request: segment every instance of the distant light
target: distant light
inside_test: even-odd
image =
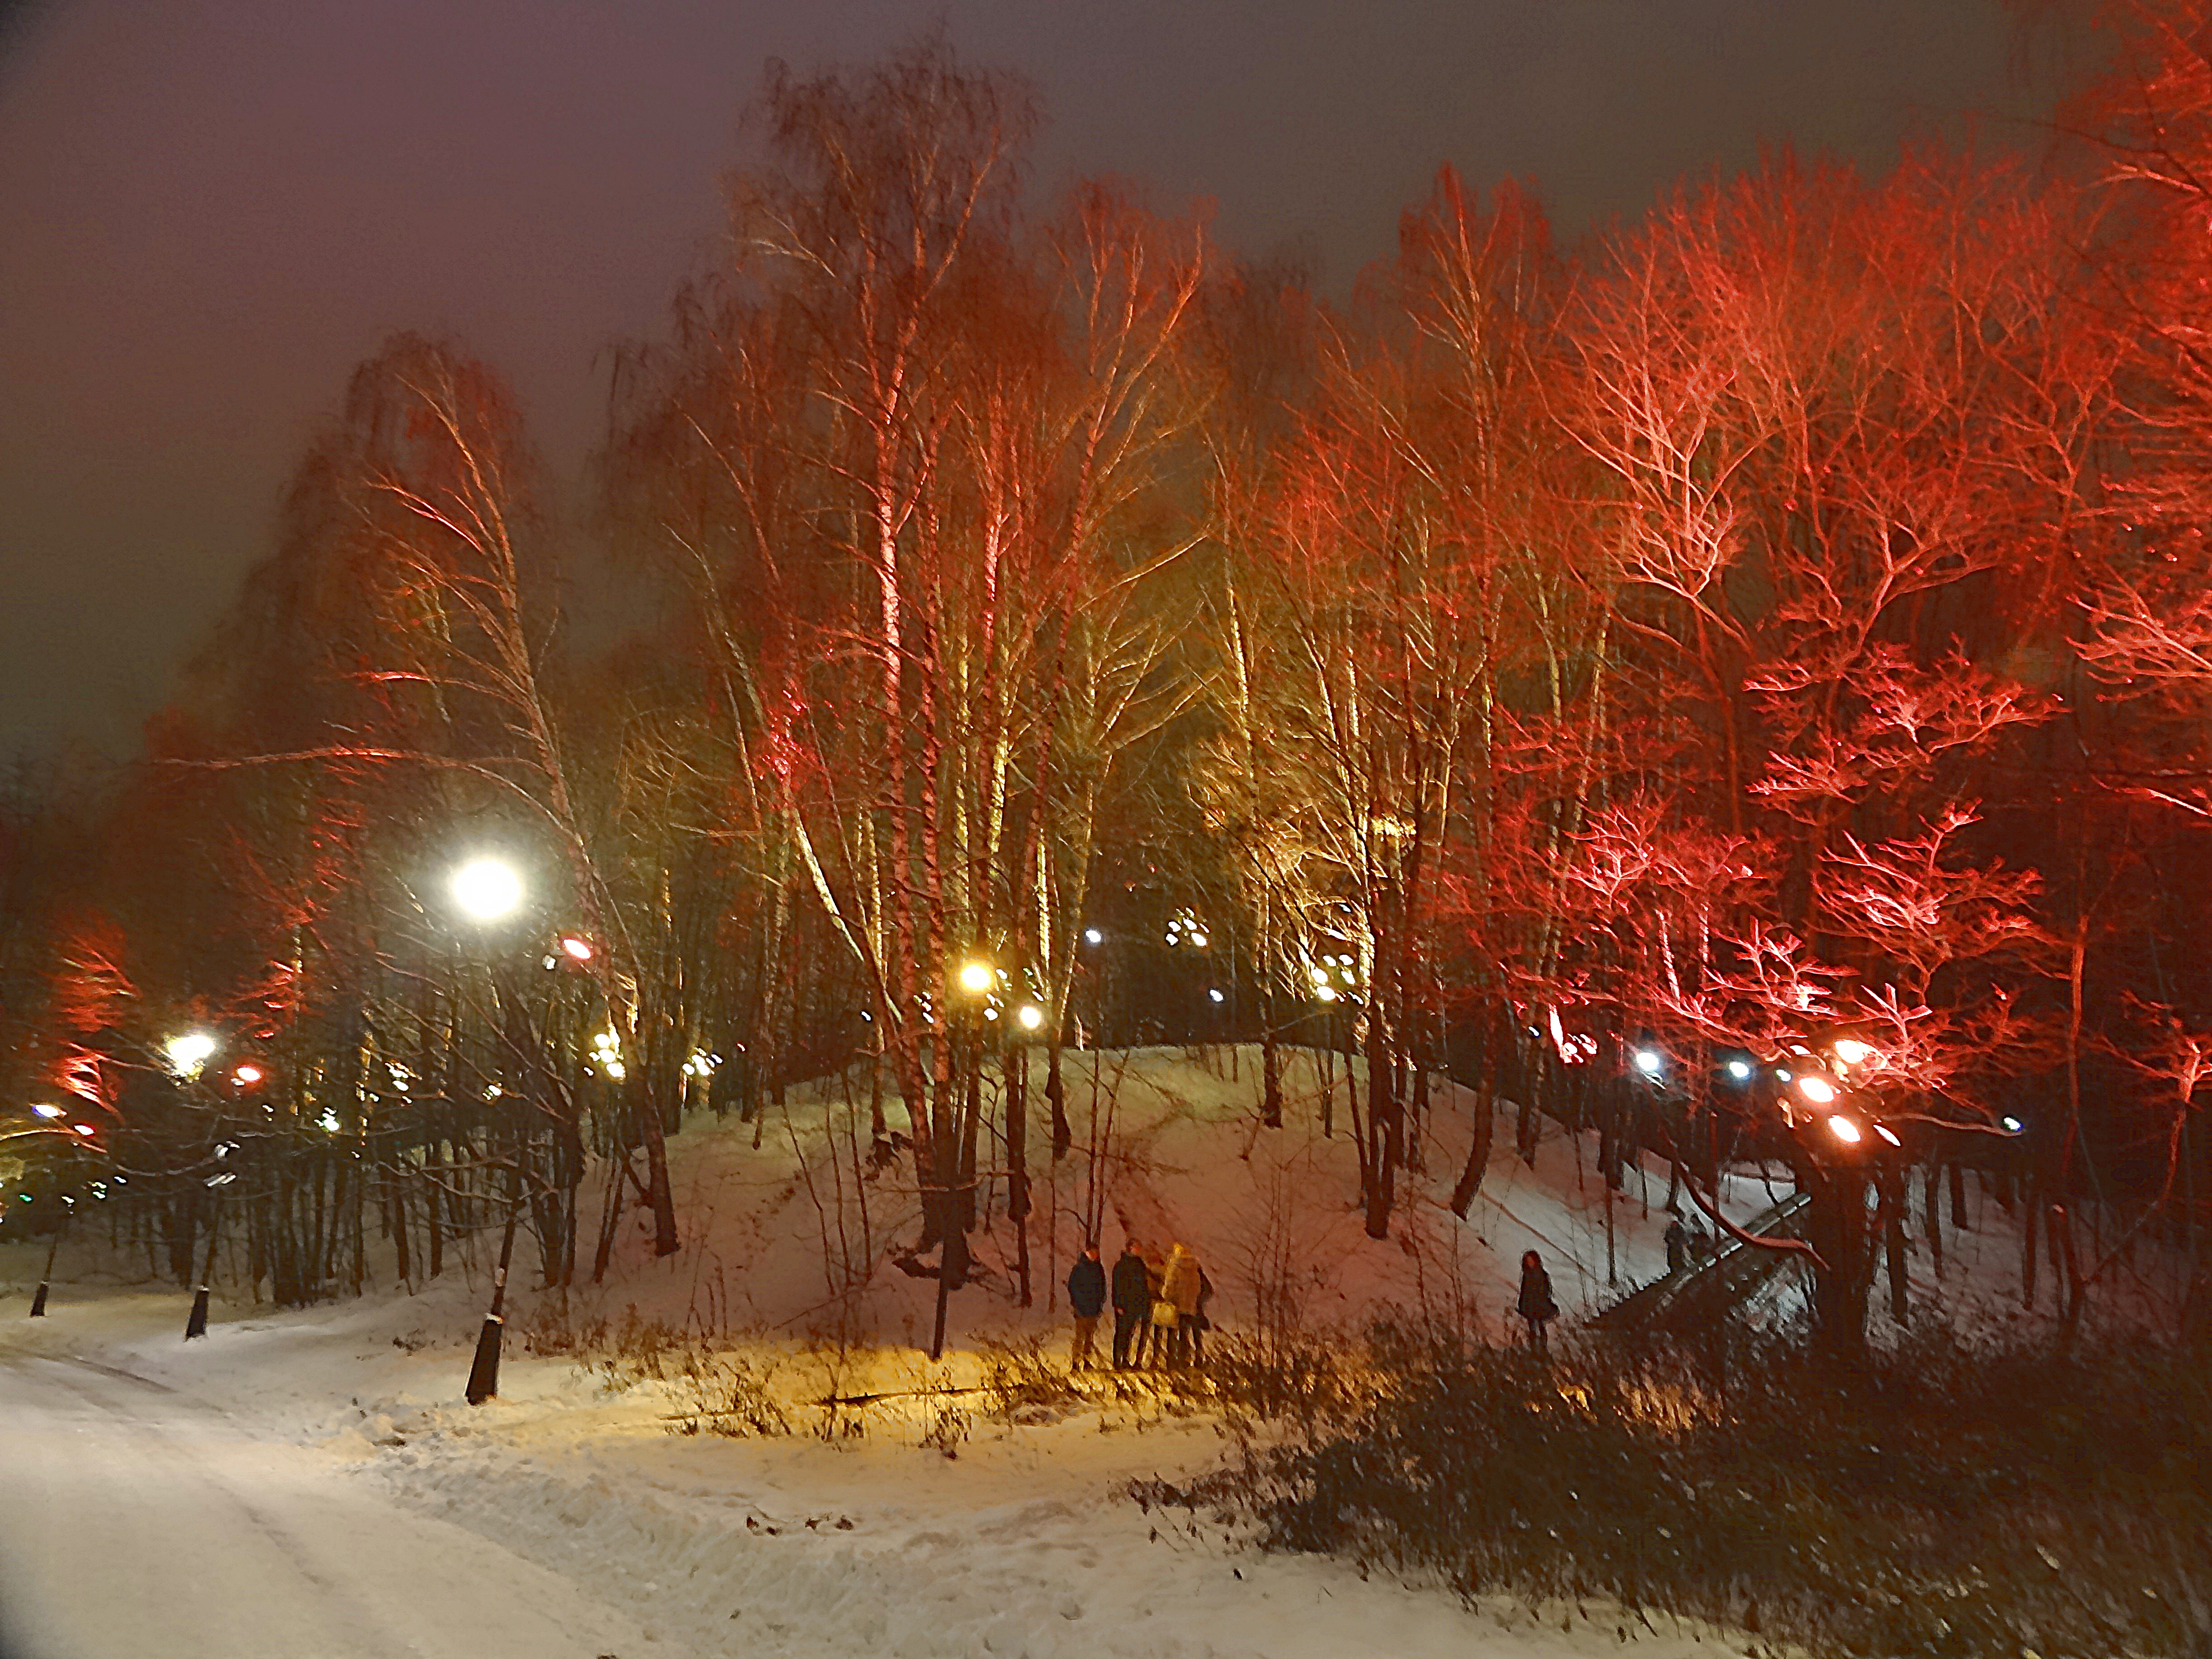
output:
[[[1791,1081],[1793,1074],[1788,1068],[1778,1067],[1774,1074],[1778,1079],[1785,1083]]]
[[[1018,1012],[1018,1023],[1025,1030],[1037,1030],[1044,1022],[1043,1010],[1033,1004],[1024,1004]]]
[[[1224,994],[1218,988],[1209,988],[1207,994],[1210,1001],[1216,1004],[1219,1004],[1224,1001]]]
[[[1726,1068],[1730,1077],[1740,1082],[1749,1080],[1753,1074],[1753,1067],[1748,1061],[1739,1059],[1729,1061]]]
[[[1796,1086],[1800,1093],[1808,1100],[1816,1105],[1825,1105],[1832,1103],[1837,1099],[1838,1092],[1834,1085],[1826,1079],[1817,1076],[1806,1076],[1796,1079]]]
[[[1664,1068],[1664,1058],[1657,1050],[1644,1047],[1635,1051],[1633,1060],[1634,1066],[1647,1076],[1656,1077]]]
[[[1191,942],[1194,947],[1201,949],[1206,948],[1208,942],[1206,935],[1201,932],[1194,932],[1190,936]]]
[[[1316,967],[1310,970],[1311,978],[1316,987],[1324,988],[1328,985],[1328,977],[1326,969]]]
[[[448,889],[456,904],[465,915],[477,922],[490,922],[506,918],[520,907],[523,898],[523,883],[515,867],[502,860],[488,857],[472,860],[460,866],[452,875]]]
[[[1901,1148],[1902,1145],[1901,1139],[1890,1129],[1885,1125],[1878,1123],[1874,1126],[1875,1133],[1883,1140],[1893,1146]]]
[[[63,1109],[51,1104],[41,1103],[33,1105],[30,1109],[34,1115],[44,1119],[57,1119],[64,1115]]]
[[[336,1133],[340,1129],[340,1122],[334,1111],[325,1111],[318,1121],[319,1127],[326,1132]]]
[[[1095,946],[1103,943],[1103,935],[1100,930],[1095,927],[1085,929],[1083,936],[1085,942]]]
[[[987,1006],[983,1012],[983,1017],[988,1021],[997,1021],[1000,1017],[1000,1010],[994,1006]]]
[[[958,969],[957,982],[962,989],[975,995],[989,991],[994,981],[994,970],[988,963],[981,960],[969,960]]]
[[[96,1134],[96,1129],[89,1124],[79,1123],[73,1126],[76,1133],[83,1137],[90,1138]]]
[[[1314,995],[1317,1000],[1325,1003],[1333,1002],[1338,999],[1338,994],[1334,988],[1324,983],[1316,986]]]
[[[1847,1145],[1856,1145],[1863,1138],[1861,1129],[1853,1121],[1840,1115],[1832,1115],[1826,1120],[1826,1126],[1832,1135],[1839,1141]]]
[[[204,1065],[218,1049],[217,1039],[205,1031],[191,1031],[170,1039],[165,1045],[165,1053],[173,1071],[180,1077],[197,1077]]]
[[[263,1080],[264,1074],[261,1067],[257,1065],[249,1062],[239,1065],[231,1074],[234,1084],[240,1087],[252,1087]]]
[[[2024,1127],[2023,1121],[2015,1116],[2007,1115],[2001,1118],[2001,1125],[2008,1133],[2021,1133]]]
[[[573,961],[580,963],[588,963],[594,958],[595,950],[588,940],[575,935],[564,935],[559,941],[562,952]]]
[[[1832,1043],[1832,1049],[1838,1060],[1847,1066],[1861,1065],[1875,1057],[1875,1052],[1872,1046],[1859,1039],[1845,1037],[1838,1039]]]

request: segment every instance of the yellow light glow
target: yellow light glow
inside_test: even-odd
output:
[[[196,1077],[206,1062],[216,1052],[218,1045],[216,1038],[204,1031],[193,1031],[172,1038],[165,1045],[165,1053],[173,1071],[181,1077]]]
[[[1827,1079],[1815,1076],[1807,1076],[1797,1079],[1796,1086],[1804,1097],[1816,1105],[1831,1104],[1838,1097],[1838,1090]]]
[[[990,964],[981,960],[971,960],[963,964],[958,972],[957,981],[960,988],[972,994],[981,994],[989,990],[994,981],[994,973]]]
[[[1018,1015],[1018,1022],[1024,1030],[1036,1030],[1042,1027],[1044,1017],[1042,1009],[1032,1004],[1025,1004],[1019,1010]]]
[[[1857,1145],[1863,1138],[1862,1132],[1857,1125],[1850,1119],[1836,1115],[1826,1119],[1826,1125],[1831,1133],[1839,1141],[1847,1145]]]
[[[1875,1052],[1872,1046],[1859,1039],[1845,1037],[1837,1040],[1832,1046],[1834,1055],[1840,1063],[1846,1066],[1857,1066],[1867,1062],[1875,1057]]]

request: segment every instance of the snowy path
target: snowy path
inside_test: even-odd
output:
[[[393,1507],[315,1453],[252,1437],[219,1411],[161,1384],[79,1357],[0,1355],[0,1650],[9,1659],[115,1659],[157,1653],[177,1659],[369,1659],[642,1655],[647,1649],[621,1620],[559,1578],[467,1531]]]

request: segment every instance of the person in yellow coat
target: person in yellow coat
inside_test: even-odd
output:
[[[1198,1308],[1203,1280],[1197,1258],[1180,1242],[1172,1247],[1163,1278],[1159,1306],[1166,1311],[1165,1327],[1170,1339],[1170,1366],[1179,1369],[1189,1364],[1190,1340]]]

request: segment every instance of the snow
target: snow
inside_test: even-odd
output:
[[[473,1411],[459,1401],[468,1343],[395,1346],[427,1318],[466,1328],[462,1297],[390,1294],[276,1318],[219,1318],[205,1342],[180,1340],[185,1298],[173,1293],[76,1292],[36,1326],[16,1316],[0,1327],[0,1460],[10,1483],[0,1523],[1,1595],[32,1659],[118,1655],[623,1655],[1167,1656],[1471,1656],[1473,1659],[1566,1659],[1620,1646],[1611,1623],[1559,1628],[1315,1558],[1258,1555],[1212,1529],[1144,1512],[1124,1495],[1131,1477],[1195,1470],[1220,1455],[1220,1437],[1203,1421],[1108,1429],[1094,1413],[1036,1425],[979,1424],[954,1458],[917,1445],[912,1423],[891,1419],[857,1443],[672,1436],[656,1387],[609,1395],[565,1361],[510,1356],[500,1401]],[[1638,1642],[1645,1659],[1713,1651],[1687,1630]]]
[[[290,1313],[222,1301],[207,1340],[180,1340],[189,1293],[118,1284],[123,1265],[70,1246],[47,1320],[20,1316],[42,1252],[0,1247],[0,1652],[10,1634],[36,1659],[121,1655],[704,1655],[1363,1656],[1580,1659],[1628,1644],[1640,1659],[1741,1650],[1713,1632],[1484,1606],[1323,1558],[1261,1555],[1211,1526],[1143,1510],[1127,1496],[1132,1480],[1199,1472],[1225,1449],[1213,1422],[1110,1402],[1039,1421],[993,1421],[968,1396],[927,1394],[976,1382],[976,1339],[1062,1332],[1049,1306],[1078,1238],[1090,1159],[1079,1152],[1051,1177],[1041,1132],[1036,1255],[1037,1306],[1013,1305],[1006,1219],[991,1216],[978,1253],[985,1279],[953,1297],[956,1351],[935,1366],[914,1348],[935,1288],[876,1263],[888,1243],[912,1237],[913,1194],[897,1170],[875,1177],[866,1219],[815,1202],[862,1099],[839,1084],[800,1094],[757,1152],[749,1125],[701,1123],[671,1141],[687,1248],[665,1262],[626,1232],[607,1284],[564,1295],[517,1289],[499,1400],[471,1409],[459,1397],[486,1290],[480,1270]],[[1364,1237],[1349,1140],[1320,1135],[1310,1061],[1295,1070],[1288,1127],[1258,1128],[1255,1054],[1102,1058],[1115,1127],[1092,1121],[1087,1055],[1069,1069],[1078,1147],[1099,1146],[1109,1254],[1122,1231],[1194,1244],[1221,1290],[1215,1313],[1234,1325],[1286,1276],[1307,1323],[1352,1325],[1390,1304],[1501,1332],[1520,1250],[1543,1251],[1571,1321],[1661,1269],[1664,1176],[1608,1198],[1583,1147],[1550,1125],[1532,1166],[1513,1154],[1509,1117],[1468,1223],[1443,1205],[1466,1148],[1468,1100],[1438,1089],[1424,1178],[1410,1178],[1390,1240]],[[800,1432],[748,1441],[671,1432],[684,1401],[662,1384],[614,1389],[568,1358],[529,1352],[568,1330],[624,1317],[688,1328],[740,1349],[771,1381]],[[2016,1292],[2018,1236],[1978,1197],[1978,1231],[1952,1237],[1940,1288],[1915,1257],[1915,1290],[1997,1321]],[[884,1389],[859,1438],[819,1438],[821,1395]],[[971,1413],[952,1457],[924,1443],[937,1410]],[[1729,1212],[1747,1218],[1771,1200],[1755,1170],[1730,1180]],[[839,1281],[857,1235],[866,1283]]]

